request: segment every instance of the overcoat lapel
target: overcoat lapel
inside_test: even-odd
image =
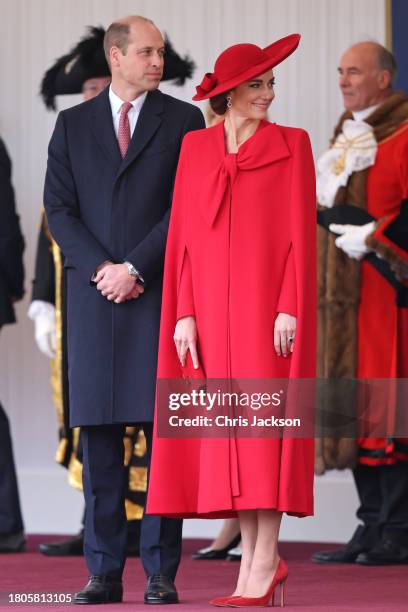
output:
[[[117,165],[121,164],[121,156],[117,138],[114,129],[112,117],[112,113],[109,98],[109,87],[107,87],[95,100],[91,122],[91,129],[99,145],[102,149],[107,157]]]

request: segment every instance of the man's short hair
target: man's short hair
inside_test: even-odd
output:
[[[138,20],[155,25],[153,21],[143,16],[135,16],[120,21],[114,22],[110,25],[106,31],[103,44],[106,59],[109,65],[110,63],[110,49],[114,46],[118,47],[125,56],[129,42],[130,27],[133,20]]]
[[[394,81],[397,73],[397,63],[394,55],[387,49],[381,45],[379,45],[378,50],[378,65],[381,70],[385,70],[389,72],[391,77],[391,84]]]

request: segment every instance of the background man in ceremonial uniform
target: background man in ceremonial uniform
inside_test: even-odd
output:
[[[16,322],[13,304],[22,298],[24,293],[24,275],[23,262],[24,240],[20,229],[19,218],[16,212],[13,188],[11,182],[11,163],[4,144],[0,138],[0,329],[4,325]],[[5,412],[0,402],[0,553],[9,552],[19,552],[25,549],[25,539],[13,456],[9,422]]]
[[[83,482],[86,506],[84,548],[91,579],[84,589],[75,596],[76,603],[98,603],[121,600],[126,537],[123,434],[126,424],[143,424],[149,452],[151,442],[163,265],[172,189],[182,139],[188,131],[204,127],[204,117],[196,107],[163,94],[157,90],[163,71],[164,42],[161,33],[151,21],[140,17],[131,17],[113,23],[106,32],[104,45],[112,73],[112,85],[93,100],[60,113],[50,145],[44,199],[50,231],[62,250],[67,274],[68,311],[68,358],[71,426],[80,426],[83,451]],[[145,603],[175,603],[178,599],[174,581],[181,553],[181,521],[145,516],[142,521],[141,557],[148,580]]]
[[[408,229],[402,213],[408,194],[408,97],[402,92],[393,92],[392,85],[396,70],[395,58],[383,46],[373,42],[365,42],[352,46],[342,57],[339,69],[339,82],[346,110],[335,130],[331,148],[319,158],[317,191],[320,214],[327,219],[336,218],[336,223],[325,223],[326,229],[319,228],[319,352],[318,375],[325,378],[406,378],[408,374],[408,299],[405,279],[407,255],[402,245],[401,234]],[[368,565],[408,563],[408,445],[405,439],[360,438],[356,455],[350,440],[318,441],[317,471],[356,465],[353,472],[360,503],[357,515],[362,523],[346,546],[336,550],[315,553],[312,558],[318,563],[353,562]],[[381,262],[373,253],[381,255]]]

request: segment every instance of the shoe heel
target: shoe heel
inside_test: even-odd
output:
[[[283,580],[283,581],[279,583],[280,589],[280,605],[281,607],[285,607],[285,580]],[[275,591],[275,589],[272,593],[271,600],[272,607],[274,607]]]
[[[280,588],[281,604],[280,602],[281,607],[284,607],[285,605],[285,582],[286,582],[285,580],[280,583]]]

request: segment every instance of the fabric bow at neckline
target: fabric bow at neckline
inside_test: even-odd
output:
[[[224,130],[224,122],[211,129],[217,130],[217,138],[218,152],[214,167],[206,179],[205,183],[200,189],[203,214],[210,226],[213,226],[223,205],[227,201],[227,197],[236,179],[239,170],[250,171],[266,166],[279,160],[290,156],[290,151],[277,125],[262,120],[256,132],[240,146],[237,153],[227,153],[226,148]]]

